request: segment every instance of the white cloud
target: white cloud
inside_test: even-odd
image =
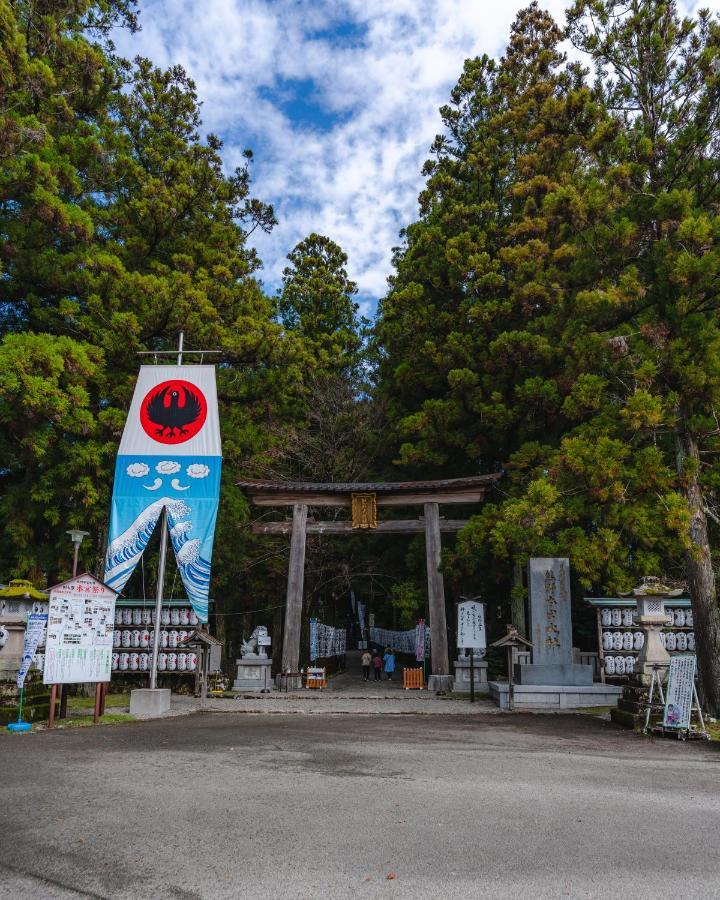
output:
[[[159,474],[164,475],[174,474],[180,471],[181,467],[180,463],[168,460],[164,460],[157,463],[158,464],[154,467]]]
[[[135,478],[143,477],[147,475],[149,471],[149,468],[147,464],[140,462],[136,462],[128,465],[126,469],[128,476]]]
[[[504,49],[512,20],[524,3],[483,0],[297,0],[208,0],[200,6],[195,0],[146,0],[141,13],[142,33],[117,42],[127,56],[147,55],[159,65],[182,64],[197,83],[205,127],[225,140],[224,157],[229,168],[241,164],[244,147],[254,148],[253,195],[274,205],[280,223],[269,236],[255,234],[254,242],[265,265],[263,277],[269,289],[278,283],[287,252],[311,230],[326,234],[342,245],[348,255],[350,274],[359,284],[362,295],[377,298],[385,292],[392,246],[398,243],[398,230],[416,218],[418,194],[422,186],[421,168],[432,140],[441,127],[438,107],[446,102],[466,59],[484,52],[498,57]],[[288,78],[312,84],[311,98],[326,116],[340,117],[321,128],[311,127],[283,109]],[[565,0],[547,0],[542,5],[561,21]]]

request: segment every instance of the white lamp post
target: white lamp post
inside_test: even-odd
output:
[[[77,529],[71,529],[66,532],[70,537],[74,548],[73,567],[73,577],[77,577],[77,572],[80,547],[84,537],[88,536],[89,532]]]

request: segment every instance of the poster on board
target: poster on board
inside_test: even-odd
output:
[[[473,600],[468,600],[458,603],[457,608],[458,627],[457,632],[457,648],[462,649],[487,649],[484,604]]]
[[[53,587],[50,591],[44,674],[43,680],[45,684],[62,684],[110,681],[111,671],[116,592],[89,574],[85,574]]]
[[[672,657],[670,661],[663,725],[667,727],[686,729],[690,727],[696,659],[695,655]]]
[[[28,617],[24,640],[23,654],[19,670],[16,678],[16,684],[19,689],[23,688],[25,679],[33,661],[38,646],[42,641],[46,628],[48,620],[48,614],[44,613],[30,613]]]

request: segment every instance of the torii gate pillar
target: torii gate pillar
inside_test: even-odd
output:
[[[443,691],[452,690],[453,679],[450,673],[443,576],[439,570],[441,562],[441,541],[439,507],[438,502],[426,502],[424,506],[429,612],[429,621],[431,645],[431,673],[428,679],[428,690]]]

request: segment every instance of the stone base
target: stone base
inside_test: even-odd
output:
[[[454,674],[453,692],[460,693],[470,693],[470,661],[469,657],[460,658],[454,662],[455,676]],[[487,695],[489,693],[488,680],[488,664],[485,660],[476,659],[473,666],[474,684],[474,688],[476,693]]]
[[[614,706],[622,692],[621,687],[599,684],[574,686],[562,685],[516,685],[513,690],[514,698],[514,710],[556,710],[578,709],[601,706]],[[507,710],[509,706],[509,685],[505,682],[489,682],[491,697],[501,709]]]
[[[151,717],[158,716],[170,710],[171,700],[171,689],[149,688],[135,689],[130,692],[130,714],[139,717]]]
[[[590,665],[567,664],[520,664],[515,666],[515,680],[516,684],[539,686],[549,685],[554,686],[593,686],[593,669]]]
[[[428,691],[441,692],[447,693],[452,691],[454,680],[452,675],[439,675],[431,674],[428,678]]]
[[[233,691],[252,692],[270,692],[274,687],[271,675],[272,659],[265,657],[252,658],[246,657],[236,660],[237,674],[233,686]]]

